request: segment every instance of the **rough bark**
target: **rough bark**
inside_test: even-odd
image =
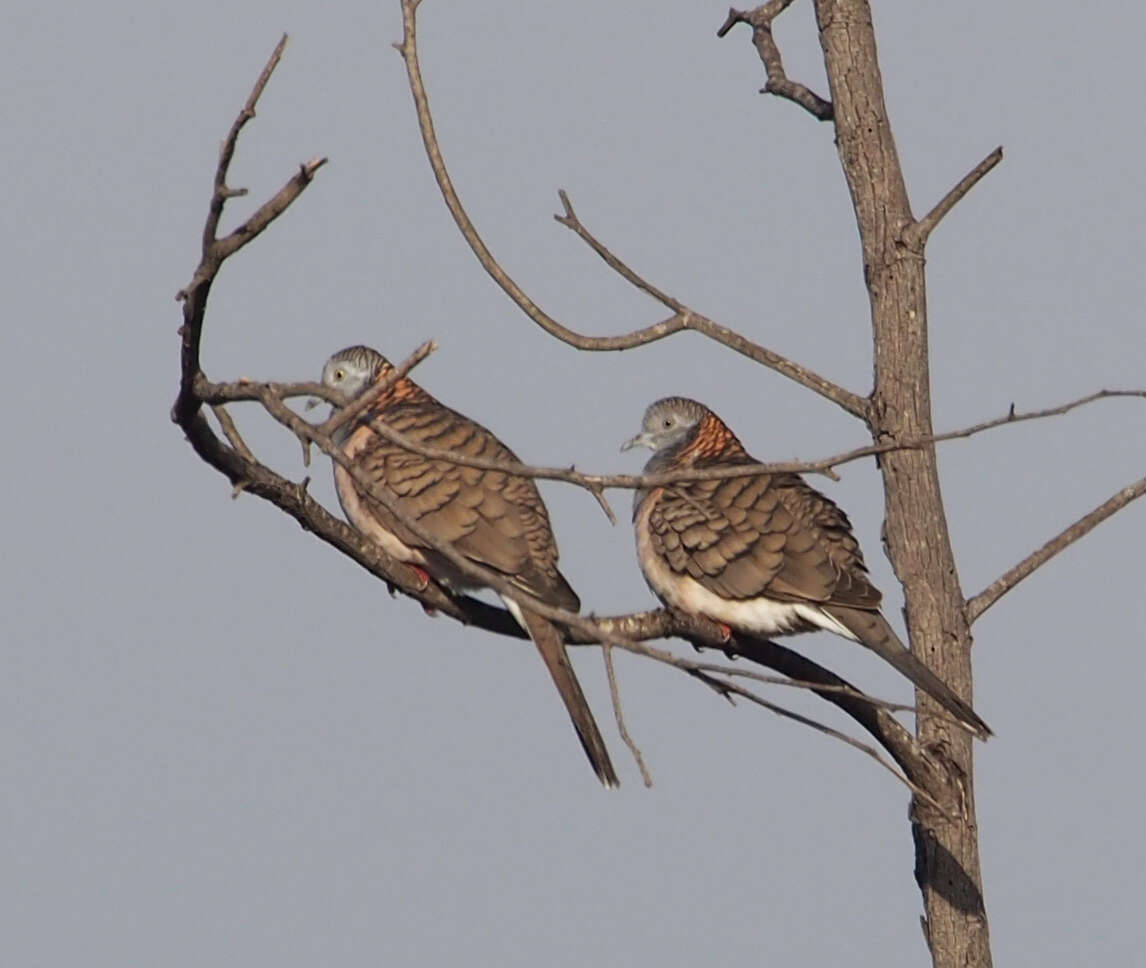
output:
[[[870,426],[877,442],[932,435],[923,240],[911,229],[915,226],[886,110],[869,5],[865,0],[817,0],[816,12],[830,85],[839,152],[857,216],[873,326],[875,382]],[[890,452],[879,457],[885,487],[887,552],[905,593],[907,625],[913,650],[965,699],[971,695],[971,637],[942,502],[934,447]],[[970,737],[943,724],[930,700],[920,695],[919,739],[941,756],[963,789],[961,816],[945,816],[917,799],[913,804],[913,832],[916,848],[916,872],[926,911],[924,928],[936,968],[991,965],[987,919],[983,901],[973,789],[972,743]]]

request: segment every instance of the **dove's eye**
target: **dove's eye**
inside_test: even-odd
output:
[[[665,417],[663,420],[663,427],[667,429],[672,427],[673,423],[673,417]]]
[[[333,377],[336,382],[342,382],[346,376],[346,372],[343,368],[339,367],[334,372]]]

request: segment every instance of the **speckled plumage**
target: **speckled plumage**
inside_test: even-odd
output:
[[[532,479],[420,456],[382,438],[368,424],[377,419],[414,442],[471,457],[517,462],[515,454],[487,429],[436,400],[407,377],[382,393],[360,418],[341,430],[336,441],[371,482],[387,491],[405,514],[471,561],[496,572],[524,592],[545,603],[575,612],[580,608],[579,598],[558,569],[558,551],[545,506]],[[419,539],[384,506],[359,490],[350,473],[336,463],[334,470],[339,499],[350,522],[396,558],[424,569],[431,578],[458,591],[476,586],[449,561]],[[507,605],[537,645],[566,706],[589,760],[602,783],[612,787],[619,783],[602,738],[571,665],[560,629],[505,595]],[[354,346],[336,353],[325,365],[322,382],[354,399],[393,371],[389,361],[370,347]]]
[[[847,516],[835,503],[806,483],[799,475],[758,473],[722,479],[681,482],[638,491],[633,504],[639,564],[651,588],[668,605],[715,620],[747,634],[776,635],[824,629],[862,643],[882,657],[978,735],[990,735],[989,728],[970,707],[905,647],[880,613],[881,593],[873,586]],[[646,412],[641,431],[629,444],[649,446],[654,452],[644,472],[759,465],[721,419],[697,401],[676,397],[655,402]]]

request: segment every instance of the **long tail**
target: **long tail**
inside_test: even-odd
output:
[[[537,647],[559,692],[583,748],[597,777],[606,788],[618,787],[620,782],[610,759],[608,751],[574,671],[566,650],[564,640],[558,628],[540,616],[518,608],[521,622]]]
[[[880,613],[829,604],[823,609],[851,631],[863,645],[872,650],[940,704],[971,732],[983,740],[992,735],[991,729],[977,713],[904,645]]]

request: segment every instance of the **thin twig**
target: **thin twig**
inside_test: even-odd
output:
[[[908,226],[904,233],[908,245],[913,251],[922,252],[930,234],[939,223],[962,198],[988,173],[1003,159],[1003,149],[1000,145],[962,178],[923,218]]]
[[[657,325],[694,330],[812,390],[856,416],[865,417],[869,406],[867,399],[851,392],[816,373],[758,344],[698,313],[646,280],[618,257],[591,232],[577,216],[566,191],[562,189],[558,192],[564,214],[554,215],[556,221],[573,232],[583,241],[612,269],[633,286],[659,302],[675,314],[670,319]]]
[[[652,788],[653,780],[642,753],[629,732],[625,721],[612,653],[612,645],[606,642],[602,646],[602,652],[607,674],[612,704],[614,711],[616,724],[621,737],[636,762],[646,788]]]
[[[968,624],[972,623],[1004,595],[1063,550],[1087,534],[1102,522],[1146,492],[1146,476],[1138,481],[1120,490],[1109,499],[1071,525],[1024,559],[966,602],[965,608]]]
[[[843,696],[849,696],[875,707],[886,709],[890,712],[916,712],[916,706],[880,699],[848,685],[826,685],[820,682],[796,679],[785,676],[773,676],[747,669],[715,663],[697,662],[694,667],[697,671],[716,672],[724,675],[748,679],[766,684],[812,691],[820,693],[837,693]]]
[[[280,61],[288,41],[288,35],[284,33],[277,44],[254,85],[243,108],[239,112],[220,148],[220,154],[213,183],[213,191],[202,237],[202,248],[204,256],[216,240],[218,226],[226,200],[237,195],[240,190],[229,189],[226,185],[226,179],[240,133],[247,123],[255,117],[256,106],[270,78]]]
[[[563,208],[563,214],[554,214],[554,220],[575,233],[612,269],[630,284],[680,316],[690,313],[689,309],[681,302],[653,285],[639,275],[601,243],[583,224],[574,210],[567,192],[563,189],[559,189],[558,196]]]
[[[793,81],[788,77],[784,68],[781,54],[772,34],[772,22],[792,4],[793,0],[770,0],[770,2],[746,12],[730,8],[727,18],[717,32],[717,36],[723,38],[736,24],[743,23],[752,26],[754,45],[766,71],[767,83],[760,93],[769,93],[794,102],[820,121],[830,121],[835,117],[832,103],[817,95],[804,84]]]
[[[824,473],[834,468],[871,456],[902,450],[923,448],[937,443],[966,438],[1003,426],[1062,415],[1096,401],[1118,398],[1146,398],[1146,389],[1103,389],[1057,406],[1025,412],[1016,412],[1013,403],[1004,415],[965,427],[921,438],[891,441],[854,448],[825,458],[807,461],[765,462],[741,466],[661,472],[654,474],[600,474],[579,472],[573,467],[546,467],[468,455],[415,442],[379,421],[370,422],[372,429],[389,442],[424,457],[487,470],[498,470],[518,476],[565,482],[596,492],[603,488],[636,489],[690,481],[725,479],[763,473]],[[261,402],[265,392],[280,400],[295,397],[320,397],[338,407],[342,397],[320,384],[309,382],[255,382],[249,381],[216,384],[203,381],[195,389],[204,402],[213,404],[243,401]]]
[[[693,330],[797,380],[854,415],[865,418],[868,411],[868,401],[793,363],[698,313],[686,309],[665,320],[621,336],[590,337],[571,330],[543,311],[504,270],[485,244],[460,201],[443,159],[421,74],[417,46],[416,3],[411,0],[402,0],[403,22],[403,40],[397,47],[404,61],[427,156],[445,203],[460,231],[484,270],[527,316],[547,332],[567,344],[586,351],[620,351],[651,343],[683,330]]]
[[[297,172],[284,186],[281,190],[269,199],[228,235],[217,241],[217,255],[224,258],[233,254],[263,232],[271,222],[278,218],[311,182],[319,169],[328,163],[327,157],[316,157],[299,164]]]
[[[916,784],[873,747],[823,723],[770,702],[733,682],[726,680],[719,680],[721,690],[743,698],[768,710],[781,717],[792,720],[838,740],[864,753],[872,758],[901,782],[915,795],[925,800],[946,816],[952,816],[926,789]]]
[[[224,405],[212,405],[212,411],[219,422],[221,428],[231,446],[235,448],[238,453],[248,460],[255,460],[254,455],[239,433],[234,421]]]
[[[880,743],[914,782],[935,794],[950,787],[950,779],[932,758],[924,752],[911,734],[888,710],[872,702],[846,680],[786,646],[773,641],[737,634],[720,648],[754,662],[776,670],[796,681],[807,682],[809,689],[848,715]],[[683,616],[675,615],[676,621],[683,621]]]
[[[309,184],[326,159],[317,158],[301,166],[298,172],[252,216],[223,241],[216,238],[219,221],[226,201],[239,193],[226,187],[226,179],[240,132],[255,115],[255,107],[282,55],[287,39],[284,33],[273,51],[223,142],[213,181],[213,189],[201,238],[201,257],[190,282],[175,295],[183,304],[183,324],[181,328],[180,375],[179,391],[171,413],[172,421],[188,430],[202,403],[194,394],[193,385],[201,377],[200,346],[204,313],[211,286],[224,260],[261,232],[280,214],[288,208]]]

